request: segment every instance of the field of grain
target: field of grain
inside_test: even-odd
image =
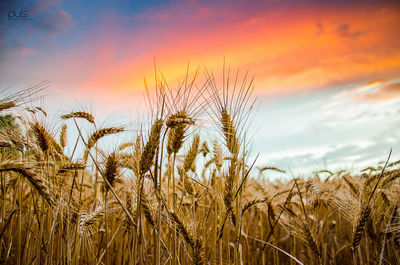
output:
[[[176,88],[169,87],[161,78],[156,81],[155,96],[149,96],[152,113],[139,129],[129,131],[124,127],[102,127],[93,114],[83,111],[77,111],[60,115],[58,124],[50,126],[44,108],[27,107],[35,103],[36,87],[0,99],[1,118],[0,145],[1,156],[0,167],[1,180],[0,195],[0,264],[52,264],[56,265],[101,264],[308,264],[400,264],[400,213],[399,209],[400,177],[399,163],[388,158],[385,163],[367,168],[359,174],[344,170],[338,172],[320,171],[304,178],[293,177],[290,181],[269,181],[269,173],[281,169],[270,167],[256,167],[254,158],[248,158],[246,131],[253,100],[251,95],[253,87],[252,79],[237,80],[234,76],[218,83],[211,73],[206,73],[206,82],[200,85],[195,78],[187,78]],[[123,143],[111,152],[100,149],[100,142],[123,133],[128,133],[133,141]],[[67,135],[73,132],[78,136],[75,140]],[[211,124],[214,130],[200,130]],[[68,145],[72,153],[64,153]]]

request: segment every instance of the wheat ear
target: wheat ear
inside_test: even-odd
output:
[[[154,123],[151,129],[150,134],[148,141],[145,146],[139,163],[140,173],[142,175],[143,175],[148,171],[149,171],[153,163],[157,148],[158,148],[160,139],[160,135],[163,124],[163,122],[161,119],[157,119]]]
[[[363,233],[365,229],[365,227],[370,217],[370,214],[371,210],[369,206],[368,205],[363,207],[358,219],[357,220],[356,225],[353,230],[352,239],[352,246],[353,252],[359,244],[362,238]]]
[[[68,114],[66,114],[61,116],[61,118],[65,120],[68,119],[75,118],[79,118],[87,120],[90,123],[95,124],[94,116],[91,114],[87,112],[72,112]]]
[[[60,146],[63,148],[65,148],[67,143],[67,126],[68,125],[64,124],[61,129],[60,138]]]
[[[43,183],[42,179],[41,179],[32,171],[28,168],[22,163],[18,162],[14,162],[10,161],[11,162],[4,162],[0,164],[0,172],[4,172],[11,171],[21,174],[24,178],[28,180],[35,189],[50,205],[54,205],[56,203],[55,202],[47,188]]]

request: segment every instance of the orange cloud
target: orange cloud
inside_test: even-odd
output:
[[[375,101],[386,101],[400,98],[400,83],[398,82],[387,82],[389,83],[385,83],[376,89],[360,95],[359,94],[357,98],[362,100]]]
[[[82,95],[94,95],[98,97],[106,97],[110,95],[118,95],[122,98],[128,93],[144,89],[143,78],[151,79],[154,75],[153,59],[172,84],[184,76],[188,60],[194,65],[203,65],[211,68],[218,72],[222,69],[222,61],[225,56],[228,65],[251,71],[256,77],[256,90],[260,93],[288,93],[328,87],[336,84],[360,80],[393,79],[400,75],[400,28],[392,25],[400,25],[400,8],[368,6],[336,10],[328,7],[293,9],[267,10],[258,12],[254,15],[241,15],[233,10],[226,12],[233,16],[220,21],[216,19],[220,11],[198,6],[192,13],[183,12],[188,9],[187,4],[177,4],[162,10],[154,10],[135,18],[143,25],[131,30],[118,24],[111,17],[101,25],[102,31],[83,40],[85,44],[70,54],[61,56],[66,65],[71,65],[69,76],[74,80],[74,67],[81,70],[77,84]]]

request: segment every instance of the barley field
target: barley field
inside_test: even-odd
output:
[[[390,156],[382,158],[383,163],[366,168],[358,174],[345,169],[334,173],[324,169],[304,177],[291,176],[289,172],[269,166],[259,167],[255,156],[249,156],[246,134],[254,101],[252,79],[223,78],[223,82],[217,82],[212,73],[205,72],[206,80],[203,84],[188,76],[177,88],[169,87],[163,78],[156,79],[156,88],[150,88],[149,103],[152,113],[142,121],[142,126],[132,129],[125,126],[101,126],[94,113],[81,110],[60,115],[55,125],[48,121],[46,109],[35,106],[35,98],[41,85],[20,92],[3,96],[0,101],[1,120],[0,143],[0,185],[0,264],[52,264],[56,265],[101,264],[197,264],[312,264],[325,265],[348,264],[400,264],[400,212],[399,208],[400,178],[399,161],[391,161]],[[129,135],[131,140],[103,150],[101,143],[121,134]],[[270,180],[269,176],[275,170],[290,177],[288,181]]]

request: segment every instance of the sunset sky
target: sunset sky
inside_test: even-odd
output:
[[[207,67],[217,75],[221,74],[223,62],[234,70],[249,71],[255,78],[255,95],[259,99],[254,119],[248,130],[253,142],[251,154],[260,153],[259,164],[277,166],[298,174],[318,169],[357,168],[384,160],[393,146],[393,161],[400,158],[400,8],[399,1],[267,1],[119,1],[64,1],[60,0],[34,1],[17,0],[0,2],[0,88],[20,89],[45,80],[49,81],[43,105],[55,116],[85,106],[100,118],[118,114],[123,119],[134,116],[135,106],[143,97],[145,77],[151,87],[154,74],[154,62],[167,78],[168,83],[175,84],[182,79],[189,61],[193,69]],[[8,17],[24,10],[29,10],[25,19]]]

